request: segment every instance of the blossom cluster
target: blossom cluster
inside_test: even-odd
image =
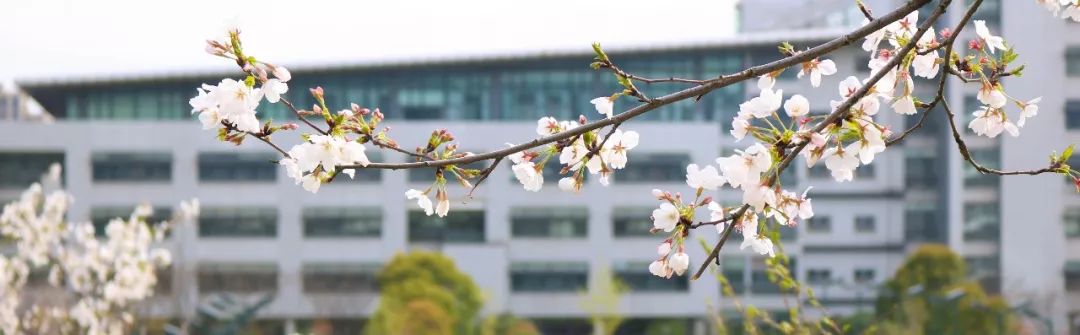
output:
[[[1061,18],[1069,18],[1076,22],[1080,22],[1080,1],[1074,0],[1036,0],[1037,3],[1041,5],[1056,16],[1060,13]]]
[[[160,244],[174,222],[147,223],[146,219],[152,214],[152,208],[141,204],[128,219],[114,219],[107,223],[102,239],[96,236],[94,224],[87,222],[67,222],[64,218],[73,198],[59,187],[60,167],[54,164],[41,183],[35,183],[16,200],[4,206],[0,219],[0,237],[14,242],[15,251],[11,256],[0,255],[0,333],[9,334],[30,333],[52,333],[123,334],[134,320],[129,310],[136,303],[152,296],[157,279],[155,269],[171,264],[171,253]],[[33,299],[24,292],[32,272],[48,271],[47,281],[50,289],[64,292],[70,305],[51,304],[46,300]],[[198,201],[181,203],[180,214],[174,221],[189,220],[198,214]]]

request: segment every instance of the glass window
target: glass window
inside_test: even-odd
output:
[[[944,233],[937,223],[936,206],[932,203],[916,203],[908,206],[905,210],[905,241],[910,242],[924,242],[943,241]]]
[[[239,181],[246,182],[273,182],[276,178],[278,165],[274,162],[281,158],[272,153],[199,153],[198,158],[198,173],[200,182],[235,182]]]
[[[637,237],[652,237],[651,229],[654,227],[651,218],[652,208],[615,208],[612,213],[613,219],[613,235],[618,238]]]
[[[1080,207],[1070,207],[1065,210],[1064,217],[1064,228],[1065,234],[1067,238],[1080,238]]]
[[[540,334],[578,335],[590,335],[594,334],[592,321],[585,319],[551,318],[537,318],[531,320],[539,331]]]
[[[273,264],[250,263],[246,264],[214,264],[200,264],[198,268],[197,281],[199,294],[222,293],[243,293],[276,292],[278,283],[277,266]]]
[[[379,237],[381,232],[382,214],[380,209],[376,207],[365,208],[349,207],[315,207],[313,208],[304,208],[303,213],[304,235],[307,238],[344,237]]]
[[[867,268],[856,268],[853,274],[854,282],[859,284],[868,283],[872,283],[875,278],[875,270]]]
[[[807,220],[806,225],[808,232],[816,233],[831,232],[831,219],[829,216],[821,215],[817,215]]]
[[[1067,292],[1080,292],[1080,261],[1070,260],[1066,262],[1065,269],[1065,284]]]
[[[277,232],[277,211],[273,208],[204,208],[201,212],[199,218],[199,237],[247,237],[270,238],[275,237]]]
[[[1000,228],[1000,210],[997,202],[991,203],[969,203],[964,205],[964,215],[965,219],[964,226],[964,239],[968,241],[985,240],[995,241],[999,240]]]
[[[378,292],[377,274],[381,266],[376,264],[316,263],[302,264],[303,293],[371,293]]]
[[[93,153],[92,158],[92,177],[95,182],[124,181],[155,181],[166,182],[171,179],[172,163],[171,155],[167,153]]]
[[[1072,130],[1080,129],[1080,100],[1068,100],[1065,104],[1065,120],[1067,129]]]
[[[649,262],[616,262],[613,267],[615,276],[632,291],[652,292],[659,291],[687,291],[689,285],[688,276],[676,276],[669,279],[665,279],[651,274],[648,270]]]
[[[1080,46],[1070,46],[1066,51],[1065,61],[1066,65],[1066,73],[1068,77],[1080,77]]]
[[[588,212],[586,208],[513,208],[511,212],[512,236],[516,238],[584,238],[587,233]]]
[[[985,0],[980,5],[972,17],[972,20],[984,20],[991,32],[998,34],[1001,29],[1002,24],[1001,19],[1001,0]],[[971,0],[965,0],[965,7],[970,5],[975,1]]]
[[[91,208],[91,221],[95,229],[95,236],[101,237],[105,237],[105,229],[110,221],[118,218],[122,220],[127,220],[131,215],[134,210],[134,206],[129,206],[125,207],[97,207]],[[161,208],[154,208],[152,215],[148,218],[143,219],[147,223],[153,225],[172,218],[172,209],[167,207]]]
[[[428,216],[422,211],[410,211],[408,215],[409,242],[459,243],[475,243],[484,241],[484,212],[475,210],[456,210],[453,214],[446,217]]]
[[[855,217],[855,231],[862,233],[871,233],[876,231],[876,221],[874,216],[868,215],[860,215]]]
[[[808,269],[806,279],[808,283],[813,284],[829,284],[831,281],[831,269]]]
[[[588,274],[588,264],[583,262],[513,262],[510,269],[511,285],[511,292],[575,292],[582,291],[587,288]]]
[[[967,269],[967,273],[968,277],[979,282],[988,293],[997,293],[1000,289],[1000,280],[1001,276],[1000,265],[1000,260],[998,256],[978,256],[976,257],[965,257],[965,262]]]
[[[411,88],[409,89],[403,89],[398,92],[398,104],[400,109],[400,113],[408,120],[425,120],[446,119],[446,96],[444,90],[437,88]]]
[[[933,155],[933,151],[929,150],[905,150],[905,182],[908,187],[913,188],[934,188],[938,182],[938,174],[935,165],[936,158]]]
[[[689,163],[690,159],[688,154],[644,154],[636,155],[632,153],[629,156],[629,162],[624,169],[618,170],[614,173],[614,178],[619,181],[628,182],[681,182],[685,180],[685,168]]]
[[[738,295],[744,293],[747,287],[745,278],[747,262],[747,256],[722,256],[721,269],[722,273],[727,279],[732,288],[734,294]]]
[[[989,174],[982,174],[970,164],[964,161],[963,165],[964,173],[964,182],[965,186],[997,186],[1000,182],[1000,176]],[[997,147],[982,149],[973,149],[969,150],[971,156],[975,161],[988,168],[1000,168],[1000,149]]]
[[[751,279],[750,288],[752,293],[759,294],[778,294],[782,292],[779,286],[769,281],[768,276],[768,268],[764,258],[754,258],[751,264]],[[797,277],[795,272],[796,266],[795,259],[791,257],[788,269],[793,277]]]
[[[60,152],[6,152],[0,154],[0,188],[21,189],[28,187],[32,184],[40,181],[42,175],[45,174],[50,166],[55,163],[60,164],[64,164],[64,153]]]

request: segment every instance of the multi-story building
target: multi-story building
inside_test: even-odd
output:
[[[205,208],[197,225],[178,230],[167,242],[176,254],[174,266],[164,272],[160,293],[142,312],[150,318],[190,318],[198,301],[215,292],[272,293],[275,301],[259,312],[258,326],[270,333],[309,329],[315,323],[330,323],[338,331],[354,333],[379,302],[373,275],[395,252],[435,249],[451,257],[486,291],[486,314],[510,313],[532,319],[547,333],[591,333],[586,304],[604,274],[612,273],[630,286],[618,309],[632,321],[622,333],[633,334],[650,321],[673,320],[706,334],[705,319],[718,310],[730,317],[732,305],[715,280],[658,279],[645,269],[660,238],[649,234],[652,187],[685,193],[684,170],[687,163],[710,164],[718,156],[748,145],[726,135],[738,104],[758,92],[752,82],[716,90],[697,102],[684,101],[649,113],[623,126],[641,133],[642,143],[607,188],[590,179],[580,195],[558,192],[552,168],[540,193],[524,192],[506,168],[489,178],[471,199],[452,187],[453,211],[445,220],[426,217],[402,195],[405,189],[427,187],[432,171],[361,171],[355,180],[337,180],[313,196],[292,183],[274,163],[275,153],[256,142],[237,147],[217,141],[191,117],[187,101],[198,84],[215,82],[234,73],[179,74],[148,77],[22,81],[20,86],[57,120],[52,124],[0,121],[0,200],[12,198],[53,161],[64,162],[66,187],[76,196],[70,219],[101,222],[146,201],[166,212],[179,201],[198,196]],[[814,186],[815,219],[783,232],[795,275],[809,283],[832,313],[870,312],[877,285],[889,277],[912,247],[925,242],[944,242],[964,254],[975,277],[988,289],[1028,303],[1063,328],[1080,313],[1080,200],[1058,176],[1000,178],[979,175],[958,156],[942,116],[937,114],[920,132],[859,170],[854,182],[834,183],[822,166],[808,169],[798,161],[782,179],[789,190]],[[617,90],[609,74],[587,69],[592,56],[584,46],[581,53],[509,56],[295,69],[288,98],[304,107],[313,103],[305,87],[324,86],[329,104],[344,109],[350,101],[384,110],[395,137],[406,147],[421,145],[434,127],[452,130],[465,150],[480,152],[531,139],[539,116],[598,118],[589,100]],[[1068,87],[1080,87],[1080,27],[1057,20],[1023,21],[1027,15],[1048,15],[1033,3],[1000,4],[989,0],[979,18],[990,20],[1017,47],[1028,66],[1024,78],[1008,79],[1009,92],[1018,97],[1043,96],[1040,116],[1030,121],[1019,138],[980,139],[968,134],[973,154],[986,164],[1011,169],[1042,165],[1048,152],[1080,139],[1080,96]],[[823,7],[797,21],[741,22],[742,33],[731,38],[673,47],[608,50],[621,68],[645,76],[710,77],[780,58],[775,45],[785,40],[804,48],[835,37],[859,22],[859,14]],[[725,247],[719,267],[745,302],[767,310],[783,311],[786,302],[766,276],[763,259],[732,245]],[[831,56],[841,68],[814,90],[788,69],[777,84],[786,94],[806,94],[815,113],[826,113],[838,82],[848,75],[866,76],[868,55],[855,45]],[[799,10],[788,2],[764,1],[739,4],[745,17],[772,8],[770,13]],[[973,91],[950,81],[949,98],[958,111],[971,110]],[[283,106],[262,104],[260,119],[290,120]],[[881,112],[881,120],[897,130],[912,124],[915,119]],[[681,89],[683,84],[641,85],[653,96]],[[384,151],[372,159],[397,163],[407,158]],[[740,194],[727,190],[717,196],[723,203],[738,203]],[[689,248],[694,266],[706,256],[700,248]],[[711,242],[718,238],[706,228],[694,233]],[[948,13],[951,23],[959,18],[961,3]],[[622,98],[615,109],[627,109],[632,103]],[[873,5],[883,13],[888,3]]]

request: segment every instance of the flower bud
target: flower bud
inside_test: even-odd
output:
[[[651,192],[652,196],[658,199],[663,199],[665,195],[665,192],[661,190],[657,189],[653,189]]]
[[[324,95],[324,91],[322,87],[318,86],[315,88],[310,89],[311,94],[315,97],[321,99]]]
[[[657,251],[658,255],[662,257],[666,257],[671,251],[672,250],[672,246],[670,242],[664,242],[659,245]]]

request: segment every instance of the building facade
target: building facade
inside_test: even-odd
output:
[[[747,146],[727,133],[739,103],[756,94],[754,83],[735,85],[707,94],[700,102],[683,101],[649,113],[623,126],[641,133],[642,143],[607,188],[590,179],[579,195],[558,192],[552,170],[542,192],[524,192],[506,167],[490,177],[472,198],[451,186],[452,214],[443,220],[426,217],[402,195],[405,189],[427,187],[433,171],[361,171],[355,180],[338,180],[313,195],[290,182],[270,149],[255,142],[238,147],[216,141],[213,132],[201,130],[187,103],[197,86],[232,74],[217,74],[22,82],[20,86],[57,120],[52,125],[11,120],[0,124],[0,201],[13,198],[52,162],[64,162],[66,187],[76,196],[69,218],[99,222],[124,214],[140,202],[150,202],[162,215],[182,200],[199,197],[204,209],[198,224],[178,230],[168,241],[176,263],[162,274],[161,294],[143,308],[143,315],[164,320],[193,317],[197,303],[216,292],[274,294],[275,300],[258,314],[257,328],[268,334],[307,330],[319,323],[330,323],[337,333],[355,333],[379,303],[374,274],[396,252],[433,249],[448,255],[485,290],[485,314],[509,313],[534,320],[548,334],[591,334],[586,305],[604,276],[612,273],[630,286],[618,309],[632,322],[620,334],[634,334],[657,320],[683,322],[696,333],[708,333],[705,319],[718,311],[730,316],[733,305],[713,278],[661,280],[646,271],[659,238],[650,234],[651,188],[685,192],[685,164],[712,164],[716,157]],[[964,163],[957,153],[940,114],[915,135],[859,170],[855,182],[835,183],[824,168],[806,169],[800,158],[783,179],[788,190],[814,186],[815,219],[785,232],[784,251],[792,257],[793,274],[811,285],[832,313],[870,312],[877,288],[917,245],[928,242],[946,243],[966,257],[974,279],[1015,301],[1028,302],[1062,329],[1080,317],[1080,199],[1060,176],[998,178],[980,175]],[[406,148],[420,145],[433,128],[451,129],[465,151],[481,152],[533,139],[536,118],[598,118],[589,100],[618,90],[609,74],[588,70],[591,53],[567,54],[354,65],[294,70],[288,98],[303,107],[313,103],[305,87],[324,86],[328,105],[345,109],[349,102],[382,109],[394,136]],[[1046,14],[1032,2],[993,6],[978,15],[1009,36],[1029,65],[1024,77],[1006,81],[1015,97],[1044,96],[1039,116],[1027,124],[1022,137],[990,140],[967,134],[974,155],[987,165],[1011,169],[1042,165],[1048,152],[1080,138],[1080,25],[1045,19],[1034,29],[1023,17]],[[608,50],[621,68],[641,76],[706,78],[779,59],[775,45],[784,40],[803,48],[836,37],[859,20],[829,14],[787,27],[775,22],[768,31],[742,22],[743,34],[727,39],[675,47]],[[763,259],[728,244],[718,266],[744,301],[766,310],[784,311],[784,299],[767,279]],[[867,54],[854,45],[831,56],[841,68],[813,91],[789,69],[777,83],[779,89],[808,96],[814,113],[826,113],[836,85],[848,75],[866,76]],[[975,91],[950,82],[949,100],[958,111],[971,110]],[[793,10],[775,1],[740,3],[744,16],[770,8]],[[262,104],[259,119],[291,120],[283,106]],[[881,119],[893,129],[906,129],[915,119],[882,112]],[[679,83],[642,86],[652,97],[682,88]],[[403,163],[406,157],[383,151],[372,160]],[[724,204],[738,203],[740,194],[725,190],[716,196]],[[688,248],[694,267],[706,256],[700,248]],[[708,228],[693,234],[715,242]],[[621,99],[615,109],[632,107],[629,99]],[[949,11],[950,22],[958,20],[961,10]],[[1051,33],[1030,39],[1032,29]]]

